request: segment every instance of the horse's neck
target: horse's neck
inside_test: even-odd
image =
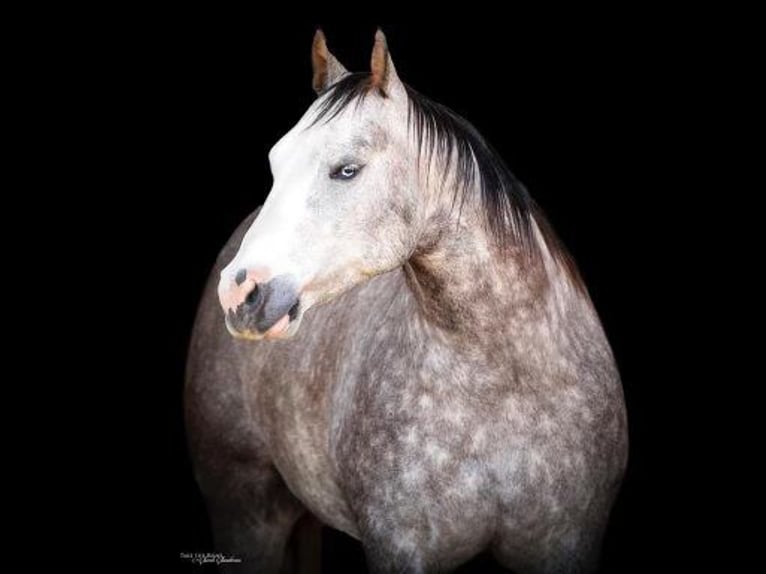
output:
[[[421,244],[405,267],[409,283],[425,319],[450,337],[461,341],[468,347],[489,349],[506,348],[511,339],[516,345],[521,337],[533,345],[535,338],[544,339],[553,329],[563,334],[567,322],[576,316],[589,322],[595,317],[586,294],[575,288],[569,276],[560,268],[543,243],[540,258],[528,258],[519,247],[502,253],[482,224],[480,212],[469,209],[458,218],[457,209],[452,212],[446,209],[431,218],[426,227]],[[536,240],[544,241],[536,231]]]

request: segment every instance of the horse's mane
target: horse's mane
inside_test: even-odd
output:
[[[454,167],[454,187],[453,204],[463,205],[478,181],[483,209],[488,229],[502,250],[516,245],[531,259],[540,259],[541,247],[535,236],[533,222],[535,222],[551,254],[580,289],[584,287],[574,262],[524,185],[516,178],[499,155],[481,135],[472,124],[445,106],[429,99],[405,84],[409,102],[408,123],[416,137],[419,157],[424,157],[430,166],[433,159],[443,162],[445,175]],[[347,75],[325,91],[314,122],[329,121],[353,103],[359,104],[372,90],[369,73],[355,73]]]

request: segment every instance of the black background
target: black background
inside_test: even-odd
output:
[[[84,244],[99,238],[92,259],[106,248],[112,254],[95,275],[105,286],[93,288],[100,303],[99,322],[111,326],[80,341],[107,363],[87,393],[101,403],[86,431],[91,438],[119,411],[118,433],[106,446],[97,440],[90,453],[100,462],[84,486],[98,506],[91,546],[99,546],[115,564],[130,560],[157,571],[192,571],[178,553],[213,550],[203,504],[193,479],[183,434],[182,391],[186,348],[200,292],[215,256],[237,224],[264,199],[271,185],[266,156],[271,145],[299,119],[314,97],[311,87],[310,43],[317,24],[322,24],[333,52],[351,70],[367,69],[376,24],[383,26],[400,78],[469,119],[499,151],[544,210],[579,264],[617,357],[628,405],[631,445],[629,470],[613,516],[604,551],[603,572],[672,571],[708,559],[713,549],[705,547],[711,501],[701,510],[696,486],[700,475],[692,465],[698,457],[689,391],[696,384],[676,362],[686,318],[675,304],[685,296],[676,281],[689,241],[682,228],[695,189],[678,170],[680,137],[694,115],[686,84],[696,72],[700,54],[678,37],[680,25],[615,16],[608,25],[586,13],[531,23],[486,17],[475,23],[359,20],[342,24],[307,18],[240,20],[234,15],[185,12],[123,19],[115,16],[86,39],[70,37],[84,59],[63,89],[78,101],[67,125],[81,125],[93,163],[83,185],[100,191],[85,202],[100,215],[91,219]],[[355,570],[362,560],[358,547],[340,535],[330,535],[325,546],[325,571]]]

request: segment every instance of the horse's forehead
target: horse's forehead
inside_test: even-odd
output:
[[[284,154],[294,152],[297,146],[306,147],[318,144],[321,134],[316,130],[311,129],[311,124],[305,120],[308,113],[273,145],[269,153],[269,158],[272,163],[279,160]]]
[[[327,142],[349,144],[355,147],[369,148],[375,151],[382,151],[389,143],[394,126],[392,122],[387,120],[387,110],[382,106],[365,105],[363,102],[357,109],[354,103],[327,121],[317,118],[319,108],[315,105],[311,106],[301,119],[281,138],[275,143],[269,153],[270,160],[275,161],[282,153],[295,152],[298,148],[309,149],[313,147],[319,149],[328,149]]]

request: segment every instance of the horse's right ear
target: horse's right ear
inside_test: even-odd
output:
[[[316,93],[320,95],[343,77],[349,73],[346,69],[327,48],[325,36],[321,29],[317,29],[314,38],[312,48],[312,57],[313,77],[312,86]]]

